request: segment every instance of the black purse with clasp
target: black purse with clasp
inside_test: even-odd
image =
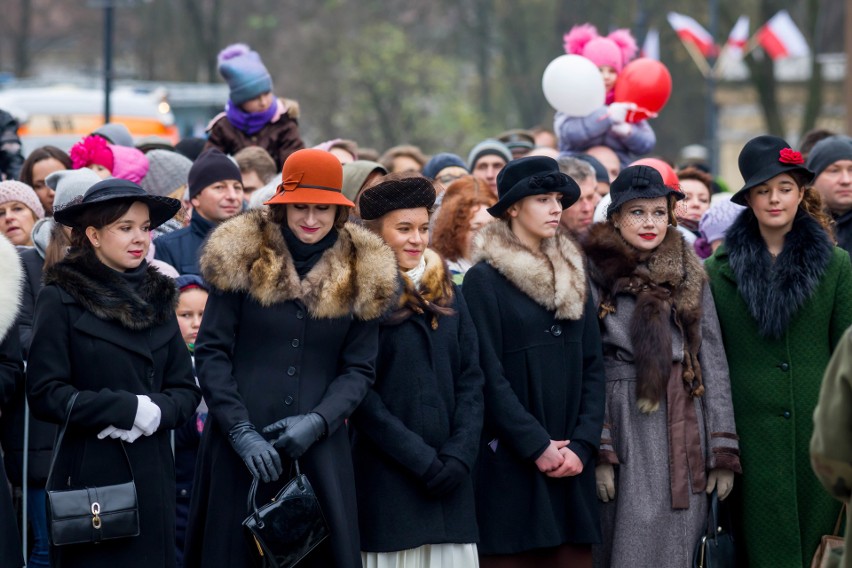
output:
[[[693,560],[693,568],[736,568],[736,551],[733,536],[730,529],[730,517],[726,516],[727,526],[723,527],[719,519],[719,503],[717,491],[715,489],[709,497],[708,515],[703,533],[696,545]]]

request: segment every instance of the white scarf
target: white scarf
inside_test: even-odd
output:
[[[415,290],[419,289],[421,280],[423,275],[425,271],[426,265],[425,254],[423,254],[417,266],[409,270],[405,273],[411,280],[414,285]]]

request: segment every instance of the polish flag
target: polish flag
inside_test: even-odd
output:
[[[807,42],[787,11],[782,9],[757,31],[757,41],[768,55],[774,60],[792,57],[801,57],[808,56],[810,52]]]
[[[655,28],[650,28],[647,33],[641,49],[641,55],[642,57],[659,61],[660,59],[660,44],[659,31]]]
[[[667,17],[668,21],[681,40],[685,43],[694,45],[706,58],[716,54],[716,46],[710,33],[693,18],[674,12],[668,12]]]
[[[749,33],[749,17],[744,15],[739,17],[729,35],[726,45],[728,53],[737,59],[742,59],[745,47],[748,41]]]

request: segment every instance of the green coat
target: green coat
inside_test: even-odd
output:
[[[826,493],[813,473],[809,461],[809,443],[813,430],[812,416],[817,402],[821,380],[834,348],[852,321],[852,266],[845,250],[808,241],[818,237],[813,222],[798,219],[793,231],[800,230],[805,234],[792,237],[788,234],[785,249],[773,265],[764,247],[753,246],[745,253],[754,255],[738,266],[752,266],[748,284],[739,283],[729,253],[730,237],[705,264],[717,310],[730,369],[731,388],[740,443],[743,474],[741,482],[743,512],[736,516],[743,529],[743,543],[751,566],[780,568],[808,566],[822,535],[831,533],[841,506]],[[768,282],[776,270],[794,273],[787,282],[802,280],[802,274],[813,269],[812,259],[821,254],[826,267],[813,277],[812,291],[784,324],[786,331],[777,339],[762,337],[753,314],[760,307],[784,305],[782,300],[792,298],[789,290],[768,285],[762,294],[752,294],[750,303],[741,291],[763,277]],[[788,253],[792,239],[800,246],[799,256]],[[789,266],[804,258],[804,267]],[[773,319],[771,312],[763,319]]]

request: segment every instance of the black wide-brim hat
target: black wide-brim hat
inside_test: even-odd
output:
[[[76,198],[60,209],[54,210],[54,220],[62,224],[74,228],[85,228],[79,226],[79,216],[91,206],[117,200],[126,200],[139,201],[149,206],[150,228],[154,229],[173,217],[181,207],[180,201],[172,198],[148,194],[142,187],[130,181],[116,178],[109,178],[97,183],[88,189],[84,195]]]
[[[573,179],[560,171],[557,162],[552,158],[544,156],[533,156],[513,160],[503,167],[497,177],[498,194],[499,200],[495,205],[487,209],[488,213],[494,217],[499,218],[506,212],[511,205],[528,196],[557,192],[562,194],[561,202],[564,210],[568,208],[580,198],[580,188]]]
[[[814,176],[813,172],[805,167],[802,155],[798,152],[793,150],[787,142],[779,137],[768,135],[763,135],[755,138],[746,143],[739,155],[738,163],[740,172],[745,182],[744,186],[732,197],[731,201],[740,205],[747,206],[745,198],[748,194],[750,189],[763,183],[782,173],[795,174],[802,185],[807,185],[813,180]]]
[[[651,199],[673,195],[678,200],[684,199],[686,195],[672,187],[665,185],[662,176],[658,170],[652,167],[644,165],[635,165],[624,168],[612,183],[610,187],[611,202],[607,209],[607,220],[620,209],[623,204],[634,199]]]

